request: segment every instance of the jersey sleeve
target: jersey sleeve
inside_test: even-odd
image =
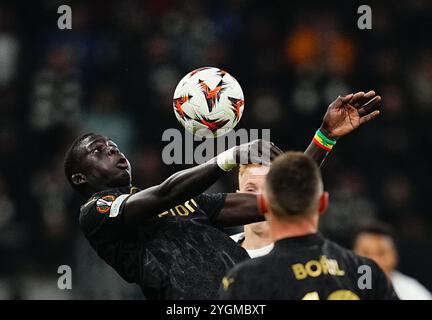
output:
[[[80,222],[81,227],[86,237],[99,256],[115,269],[127,282],[136,282],[139,278],[140,272],[139,267],[139,256],[140,252],[139,243],[136,239],[136,233],[124,226],[122,219],[122,210],[124,201],[128,198],[129,194],[123,194],[117,190],[112,191],[108,190],[98,194],[81,207]]]
[[[86,236],[91,237],[98,233],[98,237],[110,238],[114,239],[121,235],[123,229],[124,229],[122,217],[122,211],[124,202],[129,196],[129,194],[123,194],[116,190],[107,190],[96,195],[81,207],[80,224]]]
[[[224,206],[226,197],[228,195],[225,193],[217,193],[215,194],[202,194],[196,197],[195,200],[198,205],[210,221],[215,221],[214,220],[218,215]]]

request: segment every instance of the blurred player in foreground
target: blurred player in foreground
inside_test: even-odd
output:
[[[274,249],[267,255],[244,262],[233,268],[223,280],[220,295],[222,299],[311,299],[348,300],[371,299],[397,299],[397,296],[383,271],[371,260],[357,256],[352,252],[326,239],[317,232],[319,218],[325,211],[328,205],[328,193],[324,191],[319,166],[309,157],[299,152],[288,152],[278,157],[273,163],[266,178],[264,195],[259,196],[260,207],[269,224],[272,236],[275,241]],[[362,289],[359,283],[361,266],[369,267],[370,287]]]
[[[76,138],[65,156],[65,174],[72,187],[89,199],[81,208],[80,224],[86,237],[102,259],[115,269],[126,281],[138,284],[148,299],[216,299],[220,281],[227,271],[236,264],[249,258],[245,250],[230,239],[220,228],[242,225],[264,220],[257,209],[256,195],[239,193],[206,195],[202,193],[212,184],[238,164],[257,163],[269,165],[259,154],[267,150],[267,159],[271,159],[282,152],[270,142],[256,141],[231,148],[205,163],[176,173],[158,185],[142,190],[133,187],[130,163],[112,140],[97,134],[89,134]],[[381,99],[372,91],[367,94],[361,92],[337,98],[328,108],[323,123],[305,152],[319,164],[323,162],[338,138],[345,135],[377,116],[380,112],[375,110]]]
[[[383,270],[391,280],[394,288],[401,300],[432,300],[432,295],[428,290],[415,279],[403,274],[396,270],[398,262],[398,254],[396,246],[394,233],[391,227],[378,222],[377,223],[366,225],[358,229],[354,241],[354,250],[357,254],[374,260]]]

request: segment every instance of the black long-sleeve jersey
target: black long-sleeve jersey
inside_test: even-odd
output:
[[[157,214],[144,225],[135,227],[127,227],[122,220],[123,203],[136,188],[130,190],[118,189],[108,190],[95,194],[81,207],[80,224],[86,237],[99,256],[118,272],[127,282],[139,284],[147,299],[217,299],[219,285],[222,278],[234,265],[248,258],[247,252],[212,223],[224,205],[226,194],[202,194],[168,210]]]
[[[360,257],[348,250],[326,239],[321,234],[313,234],[304,236],[283,239],[276,242],[274,248],[268,255],[251,260],[243,262],[233,268],[223,280],[220,290],[220,299],[257,299],[298,300],[302,299],[313,300],[323,299],[334,300],[394,299],[398,298],[390,282],[380,268],[371,260]]]

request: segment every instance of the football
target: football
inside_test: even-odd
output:
[[[214,67],[203,67],[192,71],[182,78],[175,89],[173,100],[173,107],[175,115],[180,123],[190,132],[197,136],[206,137],[218,137],[227,133],[235,127],[241,119],[244,108],[244,95],[241,87],[235,78],[225,71]]]

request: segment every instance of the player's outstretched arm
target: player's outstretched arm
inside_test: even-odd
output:
[[[366,93],[359,92],[338,98],[330,104],[324,117],[323,122],[304,154],[310,155],[320,166],[339,138],[346,135],[357,128],[362,124],[367,122],[375,118],[379,115],[378,107],[381,101],[381,97],[376,95],[375,91],[370,91]],[[255,195],[237,193],[227,195],[224,206],[216,219],[216,223],[222,226],[231,226],[242,225],[264,220],[263,215],[259,213],[256,203],[256,199]]]
[[[259,212],[257,204],[257,199],[256,195],[248,193],[229,193],[226,197],[224,206],[216,218],[214,222],[217,225],[224,227],[240,226],[243,225],[257,222],[264,221],[264,215]]]
[[[270,142],[262,140],[256,140],[249,143],[234,147],[220,154],[216,157],[205,163],[192,168],[180,171],[171,176],[159,185],[148,188],[130,196],[125,202],[123,210],[123,218],[125,223],[129,225],[135,225],[145,221],[166,210],[173,206],[186,201],[202,193],[215,182],[225,173],[239,164],[246,163],[254,163],[267,164],[283,151]],[[250,200],[246,206],[249,207],[256,206],[256,202]],[[228,205],[231,197],[228,197]]]
[[[330,104],[324,117],[322,125],[316,133],[312,141],[304,153],[310,156],[320,165],[321,165],[335,144],[338,139],[348,134],[356,129],[361,125],[377,117],[380,113],[378,109],[382,98],[372,90],[366,93],[360,92],[344,96],[340,96]]]

